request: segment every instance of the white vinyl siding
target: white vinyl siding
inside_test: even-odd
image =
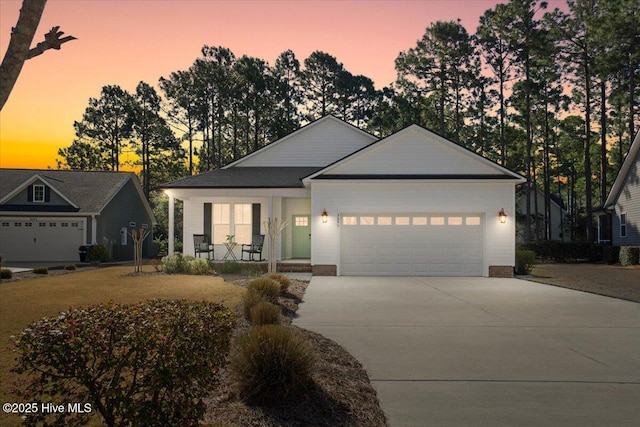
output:
[[[468,151],[426,130],[416,127],[377,143],[332,169],[327,170],[327,174],[426,174],[454,174],[458,173],[471,174],[498,174],[502,173],[499,168],[480,157],[471,155]]]
[[[362,131],[331,116],[327,116],[261,150],[235,163],[234,166],[242,167],[289,166],[303,167],[308,166],[326,166],[374,142],[377,138]]]

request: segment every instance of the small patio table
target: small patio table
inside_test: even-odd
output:
[[[224,242],[225,247],[227,248],[227,252],[223,258],[223,261],[226,261],[229,257],[230,256],[233,260],[237,261],[237,258],[233,251],[233,250],[237,244],[236,242]]]

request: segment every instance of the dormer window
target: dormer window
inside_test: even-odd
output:
[[[36,202],[45,202],[45,186],[43,185],[34,185],[33,188],[33,201]]]

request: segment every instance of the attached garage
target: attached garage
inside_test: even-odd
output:
[[[378,276],[512,276],[515,254],[515,186],[525,181],[521,176],[446,139],[418,126],[412,126],[372,144],[306,178],[306,183],[311,187],[312,235],[312,269],[319,274]],[[327,212],[326,219],[312,216]],[[500,218],[500,212],[508,216]]]
[[[11,261],[67,261],[78,259],[78,247],[84,244],[84,231],[86,227],[86,220],[82,218],[36,218],[0,217],[0,253],[10,254]]]
[[[429,213],[365,214],[342,214],[340,234],[341,244],[341,274],[346,275],[461,276],[481,276],[483,272],[483,227],[482,214],[471,214],[455,213],[451,214]]]

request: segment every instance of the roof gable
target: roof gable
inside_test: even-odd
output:
[[[631,171],[640,168],[638,165],[640,162],[640,131],[638,131],[623,163],[606,200],[604,206],[606,208],[610,207],[616,204],[627,179]],[[636,168],[632,168],[635,164]]]
[[[54,191],[77,209],[79,213],[99,214],[104,208],[121,190],[129,180],[133,181],[137,192],[151,218],[154,219],[152,211],[143,193],[138,180],[134,174],[130,172],[94,171],[54,170],[8,169],[0,169],[0,205],[9,201],[13,197],[33,182],[39,180],[47,184]]]
[[[228,165],[224,169],[232,167],[324,167],[376,141],[376,137],[333,116],[328,115],[307,125],[288,135]]]
[[[359,151],[331,165],[309,178],[319,178],[328,179],[334,176],[340,180],[348,176],[373,178],[377,177],[399,179],[403,177],[414,179],[436,178],[441,179],[465,179],[514,179],[521,182],[525,181],[523,177],[428,130],[416,125],[412,125]]]
[[[79,206],[71,200],[55,186],[55,180],[51,179],[48,180],[44,178],[37,173],[36,173],[17,186],[11,191],[0,197],[0,205],[5,204],[9,204],[15,196],[28,189],[30,185],[39,184],[47,186],[62,199],[62,200],[75,209],[79,209]]]

